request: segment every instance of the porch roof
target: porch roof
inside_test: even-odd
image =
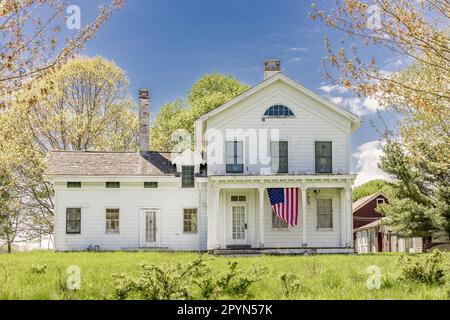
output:
[[[322,175],[312,174],[310,175],[220,175],[208,176],[208,181],[213,184],[220,185],[222,188],[228,185],[233,186],[239,186],[239,185],[258,188],[259,187],[292,185],[313,184],[332,187],[341,187],[352,184],[356,178],[357,174],[333,175]]]

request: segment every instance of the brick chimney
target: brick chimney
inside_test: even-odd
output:
[[[141,153],[148,153],[150,145],[149,140],[150,139],[149,134],[150,121],[149,96],[149,89],[140,89],[139,92],[139,144]]]
[[[281,72],[281,64],[280,60],[274,59],[269,59],[264,61],[264,80],[266,80],[271,77]]]

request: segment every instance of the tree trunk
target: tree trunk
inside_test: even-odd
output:
[[[427,252],[432,246],[432,236],[427,236],[423,238],[423,252]]]
[[[12,245],[9,241],[7,244],[7,252],[10,253],[12,252]]]

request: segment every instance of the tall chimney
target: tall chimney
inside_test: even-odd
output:
[[[140,89],[139,92],[139,144],[141,153],[147,153],[149,150],[149,138],[150,140],[149,133],[150,120],[149,97],[149,89]]]
[[[271,77],[281,72],[281,64],[280,60],[274,59],[269,59],[264,61],[264,80],[266,80]]]

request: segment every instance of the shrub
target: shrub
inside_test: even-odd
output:
[[[113,275],[114,279],[115,296],[119,299],[127,299],[131,294],[135,294],[140,298],[149,300],[192,299],[196,298],[205,299],[212,299],[241,296],[247,296],[251,285],[260,279],[260,275],[263,269],[255,269],[251,271],[238,270],[237,261],[228,262],[228,270],[216,274],[208,268],[202,257],[184,265],[179,264],[172,266],[164,263],[159,265],[143,263],[139,264],[140,274],[137,278],[122,273]]]
[[[414,281],[426,284],[444,284],[446,275],[448,271],[448,266],[445,260],[443,253],[437,250],[436,250],[429,254],[418,257],[404,256],[400,257],[401,275],[401,279]]]
[[[290,273],[282,273],[279,278],[280,280],[283,294],[287,299],[296,293],[297,293],[301,285],[300,281],[298,280],[296,275],[292,273],[288,272]]]
[[[218,273],[216,276],[208,269],[204,276],[194,281],[200,289],[200,298],[205,299],[210,299],[240,297],[244,297],[248,296],[250,286],[261,279],[261,275],[267,268],[258,268],[254,267],[253,271],[249,271],[238,269],[238,262],[235,260],[228,262],[228,268],[226,271]]]
[[[30,272],[34,274],[45,274],[47,270],[47,265],[43,264],[44,265],[36,264],[32,264],[32,266],[30,268]]]
[[[146,300],[160,300],[183,299],[190,299],[191,295],[188,289],[189,283],[192,277],[195,277],[204,266],[204,261],[200,258],[190,263],[184,265],[178,264],[172,266],[166,263],[157,265],[144,262],[137,265],[140,269],[141,273],[137,278],[134,278],[122,273],[122,274],[113,275],[115,282],[114,284],[116,297],[122,300],[127,298],[130,294],[134,292],[140,297]]]

